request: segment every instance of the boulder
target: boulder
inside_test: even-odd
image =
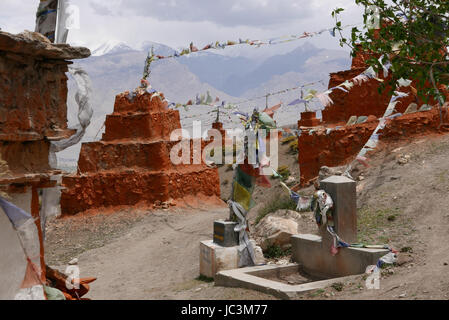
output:
[[[398,253],[397,258],[396,264],[400,266],[401,266],[408,263],[413,261],[413,257],[409,254],[402,253]]]
[[[278,245],[284,250],[290,247],[290,239],[291,235],[303,233],[304,234],[317,234],[318,231],[315,220],[312,212],[303,212],[299,213],[296,211],[285,209],[280,209],[275,212],[271,213],[263,218],[254,228],[251,236],[264,251],[271,245]]]
[[[296,222],[291,219],[289,219],[273,216],[268,216],[260,221],[256,228],[256,232],[259,237],[262,241],[258,241],[262,250],[266,250],[270,245],[277,245],[283,248],[290,246],[290,238],[292,235],[297,233],[298,225]]]
[[[345,170],[345,168],[344,166],[338,167],[334,167],[322,166],[319,171],[319,179],[317,180],[321,181],[331,176],[338,175],[342,175]]]
[[[277,245],[284,248],[288,247],[290,244],[290,236],[298,233],[298,221],[300,221],[302,217],[298,212],[291,210],[281,209],[272,213],[271,213],[263,218],[255,227],[254,237],[259,246],[265,251],[270,245]]]
[[[295,177],[291,176],[290,176],[286,179],[285,183],[288,185],[294,184],[296,180]]]
[[[407,154],[404,155],[402,154],[397,157],[397,161],[400,165],[404,165],[408,163],[410,161],[411,157],[411,155]]]

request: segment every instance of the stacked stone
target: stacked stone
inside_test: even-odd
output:
[[[83,143],[80,153],[77,174],[65,176],[62,183],[65,188],[62,193],[61,200],[62,214],[71,215],[90,209],[119,206],[131,206],[142,203],[151,207],[155,203],[165,202],[171,199],[178,199],[188,195],[202,194],[208,196],[220,196],[218,172],[216,168],[209,168],[202,162],[198,164],[173,164],[170,158],[171,148],[181,141],[169,141],[172,130],[181,129],[179,111],[168,109],[163,94],[157,96],[145,92],[132,94],[126,92],[116,96],[114,112],[106,117],[105,130],[101,141]],[[192,159],[194,142],[190,141],[190,157]],[[201,151],[205,144],[200,141]]]

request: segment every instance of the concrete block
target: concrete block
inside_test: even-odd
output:
[[[264,278],[265,276],[286,273],[297,272],[302,268],[297,264],[290,264],[285,266],[271,265],[257,266],[224,271],[218,272],[215,278],[215,286],[234,287],[256,290],[264,293],[269,294],[281,299],[294,299],[299,297],[305,293],[330,286],[334,283],[352,280],[356,277],[354,276],[342,277],[317,281],[312,281],[307,283],[296,285],[285,284],[279,281],[271,280]]]
[[[233,230],[239,224],[236,222],[220,220],[216,220],[218,221],[214,221],[214,230],[213,239],[214,243],[224,247],[230,247],[235,246],[239,244],[239,234]]]
[[[214,278],[217,272],[222,270],[226,270],[238,268],[238,246],[228,247],[224,247],[217,244],[212,241],[214,240],[208,240],[206,241],[200,241],[200,274],[207,277]]]
[[[334,203],[333,211],[333,215],[335,227],[335,230],[340,237],[345,241],[349,243],[355,243],[357,240],[357,216],[356,193],[356,182],[344,176],[332,176],[320,182],[320,188],[327,192],[331,197]]]
[[[329,243],[323,240],[320,236],[309,234],[301,234],[291,236],[292,252],[292,256],[293,260],[301,265],[304,271],[312,276],[320,278],[325,278],[346,276],[360,274],[364,273],[368,265],[375,265],[378,259],[389,252],[387,249],[342,248],[339,249],[339,253],[335,256],[331,256]]]

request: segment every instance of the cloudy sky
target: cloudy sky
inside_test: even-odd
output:
[[[71,2],[80,7],[80,29],[71,31],[68,42],[87,46],[92,49],[106,41],[126,42],[133,47],[144,41],[152,41],[162,43],[175,48],[186,46],[192,41],[199,46],[218,40],[236,40],[240,38],[263,39],[284,35],[299,34],[305,31],[317,31],[334,25],[330,12],[337,6],[346,8],[342,17],[344,25],[362,22],[362,8],[356,5],[354,0],[156,0],[72,0]],[[25,29],[34,30],[35,14],[39,0],[0,0],[0,29],[17,34]],[[318,47],[339,48],[338,41],[326,33],[310,41]]]

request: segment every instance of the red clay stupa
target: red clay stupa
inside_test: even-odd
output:
[[[180,141],[170,141],[170,135],[173,130],[181,128],[179,111],[168,109],[163,93],[159,96],[137,90],[132,97],[128,91],[117,95],[113,114],[107,115],[105,123],[106,128],[101,141],[83,143],[79,157],[77,174],[65,176],[62,181],[64,188],[61,197],[61,214],[70,215],[90,209],[119,206],[133,206],[142,203],[150,207],[154,204],[189,196],[204,195],[210,197],[220,197],[219,175],[217,169],[208,167],[203,163],[174,165],[170,159],[170,149]]]

